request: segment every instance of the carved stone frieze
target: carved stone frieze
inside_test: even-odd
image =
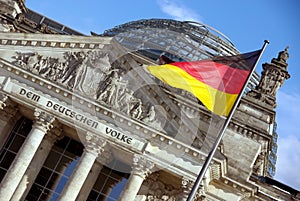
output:
[[[76,78],[75,83],[74,90],[79,92],[84,95],[91,97],[95,99],[99,96],[99,94],[103,89],[111,74],[115,71],[117,71],[117,69],[112,69],[111,64],[108,53],[104,52],[96,51],[89,51],[84,57],[78,69],[78,72],[76,72]]]
[[[36,52],[16,52],[13,63],[35,74],[64,86],[83,95],[91,98],[100,103],[105,104],[133,118],[134,119],[142,121],[155,128],[160,129],[160,124],[156,119],[156,115],[155,108],[148,104],[146,107],[142,102],[142,100],[134,96],[134,91],[128,88],[127,84],[129,80],[125,80],[121,75],[123,69],[117,68],[112,68],[108,53],[97,51],[90,51],[86,53],[82,52],[64,52],[63,59],[42,55]]]
[[[25,52],[27,53],[16,52],[16,55],[12,58],[14,59],[13,64],[17,65],[37,75],[39,75],[49,80],[56,82],[65,86],[69,88],[73,88],[75,83],[76,74],[80,65],[83,61],[86,56],[83,52],[65,52],[63,58],[64,58],[62,62],[61,59],[48,56],[41,55],[36,52]]]
[[[156,128],[160,128],[160,125],[158,121],[156,121],[156,112],[154,106],[148,105],[148,107],[144,105],[141,99],[135,97],[134,91],[128,88],[127,85],[128,81],[123,79],[122,77],[118,75],[118,71],[116,71],[112,73],[112,76],[108,80],[106,86],[100,94],[97,99],[100,103],[104,103],[135,119],[140,120]]]

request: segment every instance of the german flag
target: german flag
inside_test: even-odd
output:
[[[197,97],[207,109],[219,115],[223,115],[228,116],[229,113],[244,85],[260,54],[261,50],[251,52],[232,56],[219,56],[208,60],[204,60],[188,62],[177,62],[156,66],[148,66],[148,69],[152,75],[171,86],[188,91]]]

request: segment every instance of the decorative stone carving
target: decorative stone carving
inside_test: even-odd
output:
[[[258,175],[263,175],[264,161],[264,155],[265,155],[264,153],[260,153],[257,158],[254,164],[253,168],[253,172]]]
[[[13,63],[33,73],[55,82],[86,96],[90,97],[103,104],[105,104],[137,120],[143,121],[148,125],[158,129],[162,130],[160,123],[156,118],[155,108],[148,104],[145,106],[140,98],[135,98],[134,91],[128,88],[128,80],[126,80],[121,76],[122,72],[122,69],[112,68],[108,53],[99,51],[90,51],[86,53],[82,52],[65,52],[63,58],[63,59],[42,55],[36,52],[25,52],[27,53],[16,52]]]
[[[86,150],[89,152],[90,152],[97,156],[101,153],[104,152],[104,147],[106,146],[107,142],[105,139],[100,138],[95,134],[88,132],[85,137],[84,145]]]
[[[0,31],[3,32],[16,32],[16,31],[13,25],[9,24],[5,22],[2,22],[0,19]]]
[[[53,128],[53,123],[55,119],[54,116],[50,115],[47,113],[38,109],[35,109],[34,115],[35,119],[35,123],[34,126],[42,130],[46,133],[48,131],[52,128]]]
[[[207,201],[205,193],[205,189],[203,185],[201,185],[197,192],[195,196],[194,201]]]
[[[56,121],[54,121],[52,125],[52,127],[49,131],[45,136],[45,139],[49,140],[50,142],[54,143],[58,140],[62,139],[64,136],[62,135],[62,131],[63,131],[60,124]]]
[[[284,67],[285,65],[285,69],[287,67],[286,63],[288,58],[289,58],[289,54],[288,52],[289,46],[287,46],[284,51],[279,52],[277,59],[273,59],[274,61],[272,62],[275,62],[275,60],[283,64]]]
[[[180,195],[178,196],[180,200],[185,200],[187,199],[189,194],[191,191],[193,184],[193,182],[187,178],[183,177],[181,183],[181,187],[182,191]]]
[[[160,129],[160,125],[156,118],[156,114],[154,106],[148,105],[147,107],[143,104],[141,99],[135,97],[134,92],[127,87],[128,81],[123,79],[121,75],[120,77],[117,69],[112,74],[107,80],[107,85],[100,94],[97,99],[101,103],[109,105],[113,108],[118,110],[131,117],[135,119],[140,120],[155,128]]]
[[[210,173],[211,179],[214,179],[219,180],[221,176],[221,168],[220,164],[211,164],[210,167]]]
[[[6,102],[8,98],[9,97],[5,94],[2,94],[1,92],[0,97],[0,110],[3,110],[6,106],[7,105]]]
[[[107,83],[108,83],[98,98],[99,101],[110,105],[114,108],[120,109],[119,108],[121,107],[122,101],[126,101],[129,104],[126,104],[127,108],[122,110],[127,111],[128,109],[128,115],[130,110],[130,106],[129,105],[133,98],[133,91],[128,91],[127,86],[127,82],[123,80],[119,76],[117,72],[112,73],[112,76],[107,79]]]
[[[0,113],[1,117],[0,118],[5,119],[9,119],[14,116],[15,116],[18,110],[18,108],[16,104],[10,100],[6,94],[2,93],[0,93]]]
[[[274,108],[276,107],[276,94],[278,90],[283,84],[286,79],[290,78],[290,76],[288,72],[287,73],[287,68],[288,64],[286,62],[289,57],[288,51],[288,47],[283,51],[279,53],[277,58],[273,58],[271,62],[272,63],[267,63],[263,64],[263,70],[261,79],[257,87],[249,92],[247,95],[251,97],[253,97],[269,105]]]
[[[16,52],[16,55],[12,58],[14,59],[13,63],[33,73],[41,76],[52,81],[62,84],[69,88],[73,88],[74,86],[76,76],[78,69],[80,65],[83,61],[86,56],[83,52],[64,52],[64,59],[62,62],[60,58],[55,58],[48,56],[41,55],[36,52],[32,53],[32,52],[26,53]]]
[[[99,96],[99,92],[103,90],[103,86],[105,86],[108,80],[110,75],[115,71],[119,71],[116,69],[112,69],[111,66],[109,58],[108,53],[97,51],[91,51],[86,54],[86,55],[77,73],[76,79],[76,83],[74,89],[74,90],[78,91],[83,94],[94,98],[95,99]]]
[[[108,164],[113,159],[111,151],[107,148],[107,141],[104,139],[98,137],[98,135],[88,132],[85,137],[84,142],[85,149],[89,152],[92,153],[97,156],[97,161],[104,165]]]
[[[132,174],[138,175],[144,179],[149,175],[154,167],[154,163],[147,160],[144,156],[136,154],[135,153],[133,159]]]
[[[37,23],[33,22],[33,21],[26,18],[24,14],[18,14],[18,16],[16,18],[14,22],[16,25],[17,26],[21,24],[24,24],[30,27],[30,28],[37,29],[38,26]]]
[[[156,173],[151,174],[144,183],[145,184],[143,185],[147,187],[147,192],[145,193],[146,197],[146,201],[175,201],[177,200],[177,196],[180,195],[181,191],[181,190],[174,187],[170,185],[166,184],[159,180],[158,179],[160,175],[159,172],[154,172]]]
[[[91,152],[98,156],[97,161],[98,161],[102,164],[105,165],[109,163],[113,159],[111,151],[107,148],[107,141],[104,139],[98,137],[98,135],[88,132],[85,137],[84,142],[85,149],[90,152]]]

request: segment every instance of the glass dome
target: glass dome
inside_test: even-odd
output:
[[[175,61],[186,60],[191,61],[210,58],[214,56],[239,54],[239,52],[228,38],[223,34],[210,26],[197,22],[183,21],[179,21],[167,19],[149,19],[145,20],[140,20],[127,23],[120,25],[106,31],[99,36],[108,36],[113,37],[124,46],[134,51],[139,51],[151,58],[156,59],[162,54],[168,54],[167,56]]]

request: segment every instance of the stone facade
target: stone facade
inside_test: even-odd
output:
[[[112,37],[84,36],[70,28],[54,29],[26,16],[29,11],[22,0],[0,0],[1,9],[0,34],[0,103],[1,171],[0,200],[104,200],[108,198],[112,200],[133,201],[186,200],[196,177],[205,159],[212,141],[210,133],[216,133],[224,120],[211,114],[190,95],[180,91],[172,91],[167,87],[163,87],[145,71],[145,66],[156,62],[138,52],[130,52]],[[250,200],[300,200],[298,191],[276,181],[271,178],[270,169],[275,171],[271,158],[272,147],[276,145],[274,137],[276,97],[276,93],[285,80],[290,77],[287,71],[288,48],[270,62],[263,65],[264,70],[258,85],[244,96],[198,191],[195,200]],[[16,141],[21,135],[23,140]]]

